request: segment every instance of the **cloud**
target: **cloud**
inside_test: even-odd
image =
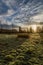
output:
[[[15,11],[11,9],[9,9],[6,14],[6,16],[10,16],[15,13]]]
[[[35,22],[43,22],[43,13],[39,14],[36,15],[31,17],[30,20],[34,21]]]
[[[17,25],[21,25],[22,23],[22,25],[29,24],[27,23],[31,21],[32,23],[34,21],[39,22],[43,22],[43,17],[42,19],[43,13],[42,15],[43,9],[43,5],[42,1],[36,0],[1,0],[10,8],[8,9],[6,14],[0,16],[1,17],[2,17],[5,22],[8,21],[6,22],[10,22]],[[27,1],[27,2],[26,3],[26,1]]]

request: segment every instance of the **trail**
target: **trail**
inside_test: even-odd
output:
[[[6,39],[6,41],[3,40],[5,42],[10,44],[7,47],[6,44],[5,45],[4,47],[5,47],[5,49],[3,48],[0,49],[0,63],[1,63],[1,65],[11,65],[10,62],[12,63],[13,61],[14,65],[17,65],[15,64],[17,60],[19,61],[17,63],[18,65],[36,65],[37,64],[37,65],[43,65],[43,33],[40,33],[40,34],[39,33],[35,33],[33,34],[33,33],[31,33],[29,34],[30,37],[29,38],[17,38],[16,39],[14,37],[11,36],[12,38]],[[9,42],[7,42],[9,40]],[[19,64],[19,62],[21,63]],[[2,43],[2,41],[1,42]],[[15,47],[17,47],[15,48]],[[23,59],[25,59],[23,60]],[[22,61],[24,61],[22,62]],[[25,62],[25,61],[27,61]],[[6,38],[6,37],[5,37]],[[2,40],[2,39],[1,39]],[[12,41],[11,41],[12,40]],[[8,47],[9,47],[9,48]],[[21,59],[21,60],[20,60]],[[9,64],[8,64],[9,63]],[[26,63],[26,64],[25,64]]]

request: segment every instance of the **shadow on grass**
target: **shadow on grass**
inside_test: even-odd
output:
[[[39,33],[41,42],[42,45],[43,43],[43,33]]]
[[[3,38],[3,35],[1,39],[0,37],[0,48],[1,50],[5,49],[9,50],[10,49],[15,49],[22,44],[29,38],[27,37],[17,37],[13,36],[9,37],[8,35],[8,37],[4,36]]]

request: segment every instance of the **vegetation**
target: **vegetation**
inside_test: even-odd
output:
[[[43,65],[43,33],[33,33],[35,34],[31,33],[29,34],[28,32],[29,37],[25,37],[21,38],[23,37],[18,37],[18,36],[14,34],[13,35],[11,34],[12,35],[4,34],[0,34],[0,65]]]

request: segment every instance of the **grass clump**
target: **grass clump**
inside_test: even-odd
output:
[[[14,37],[13,38],[9,38],[9,40],[12,44],[9,43],[7,46],[6,45],[4,46],[2,45],[2,47],[0,49],[2,49],[2,50],[0,51],[0,65],[43,65],[43,37],[42,34],[41,35],[40,34],[32,34],[30,35],[30,38],[17,38],[15,39]],[[8,41],[8,38],[6,42]],[[17,46],[16,44],[18,44]],[[15,48],[16,45],[16,48]],[[12,41],[11,40],[12,39]],[[2,48],[3,47],[3,49]],[[2,42],[2,41],[1,41]],[[5,42],[5,41],[4,41]],[[12,42],[13,41],[13,42]],[[5,47],[6,46],[6,47]]]

